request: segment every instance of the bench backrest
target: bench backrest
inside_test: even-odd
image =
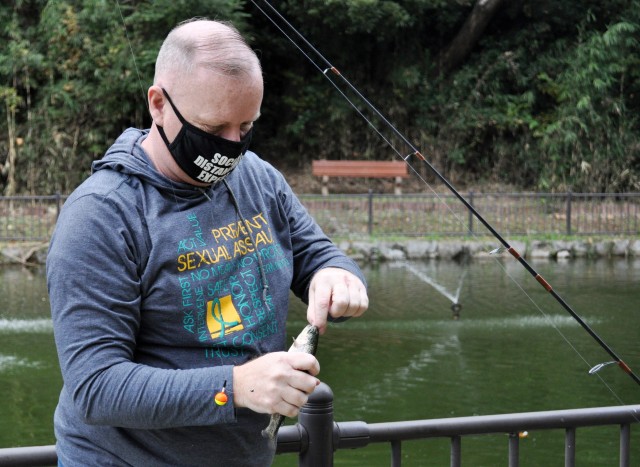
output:
[[[401,161],[366,161],[344,160],[312,160],[312,172],[314,176],[341,177],[385,178],[401,177],[406,178],[409,176],[407,164]]]

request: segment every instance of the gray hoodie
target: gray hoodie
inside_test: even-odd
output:
[[[305,302],[312,274],[324,267],[341,267],[364,279],[356,264],[335,247],[311,218],[278,171],[249,151],[224,183],[203,189],[170,181],[156,171],[140,145],[148,133],[131,128],[123,133],[100,161],[94,162],[92,175],[74,191],[64,205],[53,236],[47,261],[47,276],[55,336],[64,384],[54,419],[58,456],[65,467],[80,465],[184,466],[189,465],[266,466],[272,462],[275,448],[259,434],[268,422],[268,416],[243,409],[234,409],[232,367],[260,355],[285,349],[285,331],[290,289]],[[230,402],[217,406],[213,397],[224,387]],[[263,294],[263,274],[269,289]]]

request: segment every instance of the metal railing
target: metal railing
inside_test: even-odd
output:
[[[300,200],[329,236],[363,237],[368,236],[447,236],[490,235],[454,195],[432,193],[395,195],[370,192],[356,195],[299,195]],[[523,236],[556,234],[565,235],[640,235],[640,193],[594,193],[469,193],[464,196],[484,218],[502,234]],[[28,196],[0,197],[0,241],[48,241],[65,197],[61,195],[46,196]]]
[[[640,193],[478,193],[470,192],[463,196],[496,230],[503,234],[524,236],[546,234],[575,235],[640,235]],[[300,195],[301,201],[329,236],[344,236],[371,235],[380,236],[491,235],[454,195],[442,194],[379,194],[371,193],[358,195]]]
[[[57,194],[49,196],[22,196],[0,197],[0,241],[48,241],[52,233],[62,205],[66,197]]]
[[[310,397],[308,402],[300,411],[297,425],[282,427],[278,433],[277,454],[298,453],[299,467],[332,467],[335,450],[363,448],[373,443],[390,443],[390,463],[392,467],[400,467],[402,463],[402,441],[435,438],[450,438],[450,467],[460,467],[462,463],[462,437],[485,434],[508,434],[508,467],[518,467],[520,459],[519,444],[519,433],[528,430],[542,430],[563,429],[565,433],[565,467],[576,467],[576,437],[578,428],[600,426],[619,426],[620,431],[619,454],[619,467],[630,467],[631,425],[640,421],[640,405],[633,405],[508,414],[366,424],[362,421],[334,422],[333,413],[333,393],[327,384],[321,383]],[[56,465],[57,459],[54,446],[0,449],[0,465],[8,467],[19,466],[31,467]]]

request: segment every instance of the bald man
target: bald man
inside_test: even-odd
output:
[[[153,85],[148,90],[149,111],[153,121],[150,130],[127,129],[92,167],[92,175],[70,195],[57,222],[47,261],[47,275],[55,337],[64,383],[54,421],[60,465],[176,466],[191,465],[265,466],[271,464],[276,446],[259,434],[267,426],[270,414],[295,416],[319,381],[320,366],[314,355],[284,352],[290,289],[308,305],[306,319],[324,333],[328,322],[362,315],[368,306],[365,279],[356,264],[343,254],[324,234],[303,207],[280,173],[249,150],[254,125],[260,115],[263,85],[260,61],[235,28],[227,23],[198,19],[179,24],[166,38],[158,54]]]

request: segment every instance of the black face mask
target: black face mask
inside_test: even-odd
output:
[[[173,103],[166,90],[162,89],[174,111],[183,126],[181,130],[172,143],[169,142],[163,128],[157,124],[158,130],[169,151],[178,165],[190,178],[205,183],[215,183],[220,181],[230,173],[238,164],[247,150],[251,140],[252,129],[238,142],[228,140],[200,129],[186,121],[179,112]]]

